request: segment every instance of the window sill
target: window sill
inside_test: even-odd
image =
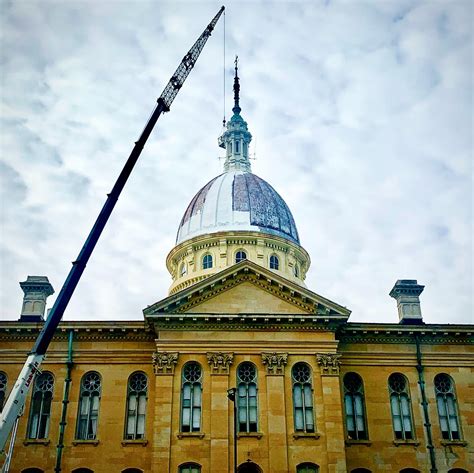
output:
[[[467,446],[468,443],[466,441],[460,440],[441,440],[440,443],[443,446],[458,446],[463,447]]]
[[[412,439],[402,440],[403,439],[398,439],[393,441],[393,444],[398,447],[399,446],[408,445],[415,446],[419,446],[420,444],[420,442],[416,440]]]
[[[122,440],[121,445],[125,447],[126,446],[140,445],[144,447],[145,446],[148,444],[148,440],[142,439],[137,439],[135,440]]]
[[[96,446],[99,444],[99,440],[83,440],[77,439],[72,441],[72,445],[76,446],[81,445],[91,445]]]
[[[352,445],[364,445],[369,446],[373,443],[369,440],[350,439],[346,439],[345,442],[345,444],[349,446]]]
[[[26,439],[22,442],[25,446],[32,445],[42,445],[46,446],[49,445],[50,441],[49,439]]]
[[[197,438],[201,439],[205,437],[205,434],[201,432],[181,432],[177,434],[177,438],[181,439],[184,438]]]
[[[320,438],[320,434],[316,432],[306,433],[308,432],[297,432],[293,433],[293,439],[304,438],[311,438],[318,439]]]
[[[262,432],[241,432],[237,434],[237,438],[255,438],[259,439],[262,438],[263,434]]]

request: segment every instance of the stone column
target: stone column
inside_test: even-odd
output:
[[[155,374],[155,397],[153,427],[152,464],[152,471],[163,472],[170,471],[172,423],[173,401],[173,388],[174,372],[178,359],[178,353],[160,352],[158,351],[153,354],[153,363]]]
[[[316,354],[317,362],[320,367],[323,398],[322,405],[324,409],[324,429],[327,443],[326,447],[328,460],[328,473],[342,473],[346,472],[345,448],[343,423],[344,421],[344,416],[341,398],[341,391],[339,373],[339,369],[340,363],[339,359],[341,355],[333,353]]]
[[[288,457],[287,432],[285,409],[285,367],[287,363],[288,353],[262,353],[262,361],[266,368],[267,400],[267,415],[268,421],[267,430],[268,440],[267,444],[271,450],[269,457],[269,470],[273,473],[285,473],[289,472]]]
[[[227,391],[229,388],[229,368],[233,361],[233,353],[212,352],[208,352],[207,357],[211,370],[211,401],[210,464],[210,473],[220,473],[230,471],[229,459],[230,457],[230,451],[229,432],[233,432],[233,425],[229,425],[228,419],[232,418],[229,414],[229,409],[234,409],[227,397]]]

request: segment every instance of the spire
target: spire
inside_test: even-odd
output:
[[[226,129],[223,134],[219,137],[218,142],[219,146],[226,150],[226,156],[224,166],[224,172],[238,170],[245,172],[251,172],[250,162],[248,156],[248,149],[252,136],[248,130],[247,124],[240,114],[241,110],[240,103],[240,86],[238,74],[238,57],[237,55],[234,62],[235,66],[234,85],[233,84],[234,95],[234,100],[233,115],[226,125]]]

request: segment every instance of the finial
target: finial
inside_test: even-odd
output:
[[[238,73],[238,57],[237,54],[234,62],[235,66],[235,70],[234,85],[233,87],[234,91],[234,106],[232,110],[235,114],[240,114],[241,109],[239,103],[239,99],[240,87]]]

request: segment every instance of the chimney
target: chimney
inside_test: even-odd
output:
[[[47,297],[53,294],[54,290],[47,277],[45,276],[28,276],[26,281],[20,282],[20,286],[24,293],[23,302],[20,318],[20,322],[40,322],[44,320],[44,316]]]
[[[424,291],[424,286],[417,284],[417,280],[397,280],[389,295],[397,300],[397,305],[399,317],[399,324],[423,324],[419,295]]]

